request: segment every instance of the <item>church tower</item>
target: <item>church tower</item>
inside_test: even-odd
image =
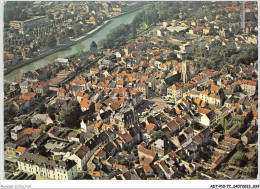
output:
[[[246,31],[244,30],[246,29],[245,26],[245,11],[246,13],[245,8],[245,2],[244,1],[240,2],[242,3],[240,6],[241,11],[240,15],[241,13],[240,26],[241,29],[243,33],[244,35]]]
[[[184,84],[188,83],[190,80],[190,63],[189,61],[185,61],[181,63],[183,64],[182,65],[181,78]]]

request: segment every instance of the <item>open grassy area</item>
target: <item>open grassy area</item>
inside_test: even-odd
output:
[[[68,149],[67,147],[68,151],[72,151],[74,149],[78,146],[78,144],[75,144],[71,145]]]
[[[143,27],[139,29],[138,28],[137,35],[140,35],[148,31],[153,28],[153,26],[145,27],[146,26]]]
[[[54,160],[57,160],[58,161],[62,159],[62,155],[56,155],[55,157],[54,155]]]
[[[144,23],[143,22],[140,26],[139,30],[143,30],[147,28],[147,25]]]
[[[70,145],[71,146],[66,147],[65,151],[70,151],[70,152],[76,148],[79,144],[78,143],[74,143]]]
[[[186,39],[195,40],[201,39],[200,38],[200,36],[194,35],[189,33],[185,33],[184,36]]]

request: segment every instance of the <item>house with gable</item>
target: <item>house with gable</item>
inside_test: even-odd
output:
[[[83,145],[79,145],[73,152],[73,153],[69,158],[69,159],[74,160],[77,164],[77,169],[80,171],[84,170],[86,168],[86,164],[90,157],[91,157],[90,154],[90,149],[87,147]]]

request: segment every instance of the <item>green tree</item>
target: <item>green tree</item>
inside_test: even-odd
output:
[[[97,45],[95,41],[92,41],[90,45],[90,50],[93,51],[91,50],[96,50],[98,46]]]
[[[45,146],[43,145],[41,145],[37,147],[35,151],[40,155],[46,156],[47,150]]]
[[[156,141],[158,139],[164,139],[165,137],[165,133],[161,131],[157,131],[153,133],[151,137],[153,141]]]
[[[167,57],[167,61],[176,60],[177,59],[177,55],[173,53],[170,53]]]
[[[11,170],[12,168],[10,165],[5,163],[4,166],[4,170],[7,171]]]
[[[168,15],[180,14],[179,13],[179,9],[177,7],[173,6],[172,6],[168,8]]]
[[[240,141],[239,141],[236,147],[237,151],[244,152],[248,152],[248,150],[244,144]]]
[[[16,114],[15,107],[13,103],[11,102],[9,102],[5,100],[4,103],[4,120],[7,121],[11,118],[13,118]]]
[[[74,28],[74,33],[77,37],[78,36],[82,35],[82,25],[78,23],[76,24],[75,24],[73,28]]]
[[[46,108],[44,104],[41,104],[37,110],[36,112],[40,114],[42,114],[46,112]]]
[[[248,162],[248,158],[245,154],[245,153],[238,151],[232,158],[232,160],[236,166],[240,167],[244,167],[247,163]]]
[[[55,120],[55,111],[56,111],[54,107],[50,106],[48,106],[47,111],[46,109],[47,113],[52,120]]]
[[[170,45],[170,49],[173,50],[180,50],[180,47],[178,45],[174,44],[175,45]]]
[[[253,22],[253,23],[258,21],[256,17],[255,16],[254,12],[248,12],[250,13],[246,13],[245,18],[247,22],[249,21]]]
[[[252,178],[257,178],[258,170],[258,168],[253,166],[249,166],[248,168],[247,166],[246,173],[247,175]]]
[[[32,123],[30,119],[28,117],[27,119],[23,119],[22,124],[26,127],[32,127]]]
[[[130,27],[131,26],[122,24],[110,31],[110,32],[102,42],[101,44],[103,47],[104,48],[114,48],[116,46],[125,45],[128,37],[129,40],[130,32]]]
[[[84,144],[85,142],[84,133],[82,133],[81,132],[80,137],[79,139],[80,143]]]
[[[58,68],[55,68],[52,70],[51,77],[56,77],[58,72]]]
[[[9,92],[10,88],[10,84],[6,83],[4,83],[4,93],[5,95]]]
[[[57,41],[54,35],[52,34],[48,36],[47,35],[46,41],[46,45],[49,47],[55,47],[57,42]]]
[[[54,19],[54,15],[50,12],[47,13],[47,17],[49,20],[53,20]]]
[[[73,29],[65,28],[65,35],[68,36],[72,37],[74,34],[74,30]]]
[[[137,34],[137,26],[135,22],[132,22],[130,26],[130,27],[132,38],[135,38]]]
[[[201,130],[203,128],[200,124],[200,123],[196,121],[192,121],[191,126],[193,129],[197,130]]]
[[[225,132],[226,132],[227,128],[228,120],[226,118],[222,117],[220,119],[220,123],[222,126]]]
[[[143,22],[144,16],[144,11],[141,11],[143,12],[138,13],[133,20],[132,23],[134,25],[137,27],[139,27],[142,22]]]
[[[22,11],[19,15],[18,20],[23,20],[21,21],[26,20],[29,18],[26,12]]]
[[[80,103],[79,105],[78,101],[73,100],[69,102],[68,107],[67,109],[63,109],[60,114],[59,119],[62,125],[66,126],[64,127],[75,128],[79,128],[80,124],[80,118],[82,111],[81,113]]]
[[[28,15],[26,11],[23,11],[23,9],[27,6],[28,6],[33,2],[28,2],[22,1],[24,2],[14,1],[9,1],[5,3],[4,8],[4,22],[8,23],[9,22],[13,20],[24,20],[28,19]]]
[[[4,142],[5,144],[11,141],[12,141],[10,134],[6,135],[4,137]]]

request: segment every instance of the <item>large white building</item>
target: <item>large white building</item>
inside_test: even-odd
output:
[[[19,30],[20,29],[25,29],[35,27],[38,25],[45,24],[46,20],[47,22],[47,17],[45,16],[36,16],[32,18],[27,20],[21,21],[11,21],[10,24],[11,27]]]
[[[16,140],[22,136],[23,132],[24,129],[22,125],[17,125],[19,126],[16,126],[12,129],[10,133],[11,133],[11,138],[14,140]]]
[[[173,98],[175,100],[179,100],[183,95],[183,89],[181,84],[177,83],[174,84],[174,85],[168,88],[167,89],[167,96]]]
[[[243,89],[246,93],[247,92],[248,95],[251,96],[255,94],[257,86],[257,82],[256,81],[248,80],[243,79],[241,85],[242,91]]]
[[[72,160],[60,161],[56,164],[55,160],[51,160],[46,157],[40,155],[34,154],[28,152],[24,152],[18,159],[17,164],[18,162],[18,169],[22,171],[26,172],[30,174],[34,174],[52,179],[57,180],[73,180],[77,175],[77,166],[76,162]]]

